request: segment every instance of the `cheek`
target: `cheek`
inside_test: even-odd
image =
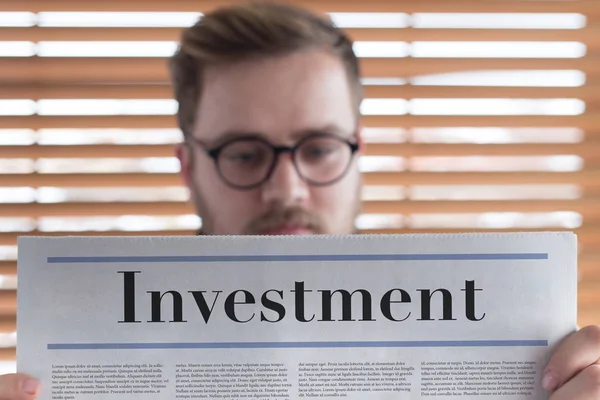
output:
[[[349,214],[353,212],[355,207],[357,193],[356,188],[357,183],[355,179],[348,177],[349,178],[333,186],[313,189],[311,196],[314,207],[317,208],[317,212],[321,213],[323,218],[331,219],[344,218],[348,218]]]
[[[225,185],[215,173],[214,176],[206,174],[203,176],[198,176],[197,182],[204,211],[211,220],[215,233],[222,234],[237,234],[242,230],[255,215],[255,211],[258,207],[259,202],[256,193],[253,191],[247,192],[234,190]]]
[[[231,193],[227,190],[221,195],[214,195],[211,210],[215,227],[220,233],[229,234],[235,234],[240,232],[247,224],[253,216],[252,199],[246,195],[238,193]]]
[[[311,194],[311,198],[312,206],[317,210],[314,210],[322,214],[322,217],[327,218],[337,212],[340,199],[339,198],[339,194],[340,190],[335,187],[324,187],[322,188],[316,188],[312,189]]]

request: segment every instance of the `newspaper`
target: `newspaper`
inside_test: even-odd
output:
[[[41,399],[315,399],[320,398],[372,399],[469,398],[545,399],[548,395],[541,386],[541,372],[558,342],[576,329],[576,236],[570,233],[509,234],[300,236],[296,237],[213,237],[23,238],[19,239],[17,371],[38,377],[42,383]]]

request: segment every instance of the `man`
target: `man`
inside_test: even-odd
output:
[[[182,167],[182,175],[192,194],[192,200],[202,221],[204,234],[346,234],[354,232],[354,221],[359,211],[361,182],[357,161],[361,148],[359,107],[362,97],[358,64],[349,39],[329,22],[303,10],[283,5],[261,3],[240,5],[216,11],[205,16],[198,24],[184,32],[180,50],[172,60],[172,74],[176,97],[180,106],[178,118],[185,140],[177,151]],[[600,400],[600,327],[587,327],[567,338],[556,351],[545,370],[543,386],[553,392],[551,400]],[[18,374],[0,377],[0,399],[33,399],[39,391],[39,383],[33,378]]]
[[[349,40],[329,24],[305,11],[277,5],[246,5],[219,11],[207,16],[197,25],[184,33],[180,51],[173,59],[172,72],[176,96],[180,106],[178,117],[186,142],[178,151],[184,178],[192,193],[193,201],[202,220],[204,232],[210,234],[232,234],[351,233],[359,207],[360,177],[356,155],[359,145],[359,107],[362,95],[357,62]]]

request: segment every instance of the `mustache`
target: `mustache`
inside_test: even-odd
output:
[[[324,230],[322,221],[317,215],[309,212],[300,207],[273,207],[264,214],[251,221],[244,230],[244,234],[251,235],[259,235],[272,230],[286,226],[292,226],[299,227],[311,230],[316,233],[322,233]]]

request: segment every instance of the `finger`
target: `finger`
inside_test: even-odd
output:
[[[600,326],[588,326],[574,333],[566,338],[556,349],[544,371],[542,384],[545,389],[551,391],[557,389],[587,367],[599,361],[600,359]]]
[[[553,393],[549,400],[596,400],[600,398],[600,365],[595,364],[586,368],[563,386]]]
[[[38,395],[40,386],[39,382],[34,378],[24,374],[9,374],[5,375],[0,375],[0,400],[30,400],[35,399]]]

